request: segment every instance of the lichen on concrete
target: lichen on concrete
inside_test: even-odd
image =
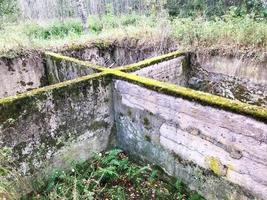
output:
[[[43,167],[45,159],[53,166],[66,166],[73,160],[88,160],[94,151],[103,151],[107,149],[109,144],[117,144],[126,151],[139,157],[162,167],[171,175],[182,178],[193,190],[197,190],[208,199],[252,199],[251,193],[256,196],[260,196],[266,193],[264,189],[267,184],[263,176],[266,172],[266,157],[265,153],[267,140],[266,133],[267,109],[262,107],[247,104],[206,93],[128,73],[154,64],[166,62],[181,56],[185,56],[185,52],[175,52],[135,64],[114,69],[107,68],[74,58],[53,53],[47,51],[46,56],[50,66],[51,83],[73,78],[68,73],[72,70],[88,69],[98,73],[66,81],[8,98],[0,99],[0,119],[1,145],[5,145],[14,149],[14,159],[16,163],[24,173],[31,173]],[[79,76],[76,70],[73,76]],[[116,134],[116,141],[112,134]],[[256,188],[251,188],[252,183]],[[244,177],[251,181],[245,181]],[[246,124],[242,125],[245,120]]]
[[[92,139],[96,142],[100,144],[95,150],[100,149],[104,150],[108,144],[108,140],[113,124],[111,112],[111,101],[106,102],[105,98],[111,98],[111,82],[106,73],[100,73],[73,80],[64,82],[36,90],[13,97],[6,98],[0,100],[0,118],[1,148],[3,145],[13,149],[14,162],[24,174],[34,173],[44,167],[47,163],[52,162],[54,156],[58,151],[62,151],[68,146],[67,143],[77,143],[77,137],[81,141],[85,142]],[[83,159],[91,155],[85,152],[81,152],[80,156],[74,159],[82,158]]]

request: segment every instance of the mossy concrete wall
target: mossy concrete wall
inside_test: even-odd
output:
[[[263,80],[261,72],[265,74],[264,66],[254,66],[248,73],[247,70],[242,71],[240,65],[233,61],[232,64],[228,59],[225,64],[217,63],[213,60],[211,66],[207,67],[207,63],[203,62],[203,58],[193,53],[186,53],[180,52],[180,54],[176,52],[176,54],[172,54],[172,53],[162,56],[162,61],[154,63],[155,59],[148,59],[135,64],[130,65],[118,68],[119,69],[126,72],[131,72],[138,75],[170,83],[213,94],[232,99],[239,100],[239,101],[265,107],[267,106],[267,86]],[[256,80],[260,75],[261,79],[257,81]],[[248,69],[248,66],[244,66],[244,69]],[[229,64],[228,68],[225,70],[227,64]],[[211,56],[210,59],[216,59]],[[220,68],[220,64],[222,65],[222,69]],[[235,73],[233,73],[234,69],[236,69]],[[233,70],[226,70],[230,68]],[[237,66],[233,65],[237,64]]]
[[[15,97],[8,98],[0,100],[0,147],[7,147],[12,149],[14,162],[15,166],[17,166],[23,174],[34,174],[43,168],[47,169],[48,166],[61,167],[67,167],[73,161],[84,161],[90,158],[93,153],[106,150],[113,125],[112,103],[111,86],[110,77],[101,75],[93,75],[43,88]]]
[[[114,97],[117,131],[117,138],[119,146],[128,152],[163,167],[169,174],[180,178],[193,189],[196,190],[209,200],[220,199],[264,199],[267,195],[267,184],[266,180],[267,174],[267,124],[248,117],[219,109],[180,98],[164,94],[124,81],[118,80],[114,82],[115,88]]]
[[[27,51],[16,55],[8,56],[0,56],[0,98],[11,96],[52,84],[90,74],[93,72],[88,68],[84,68],[73,63],[65,61],[52,61],[39,52],[35,51]],[[165,48],[158,48],[153,45],[155,44],[145,44],[140,41],[133,39],[125,39],[125,40],[118,42],[101,41],[86,45],[72,45],[56,50],[65,55],[70,56],[91,62],[91,63],[107,67],[114,68],[119,66],[137,62],[144,59],[165,53],[171,50],[171,45],[168,44]]]
[[[256,84],[267,84],[267,58],[265,54],[260,57],[255,57],[251,59],[252,55],[225,55],[217,53],[212,54],[208,53],[198,52],[197,55],[197,60],[202,67],[206,70],[210,72],[216,73],[220,73],[226,75],[240,77],[238,78],[249,80]]]
[[[22,56],[18,56],[14,58],[4,57],[0,57],[0,98],[11,96],[25,92],[45,85],[46,84],[45,75],[45,70],[42,57],[38,52],[33,52]]]
[[[46,73],[48,81],[49,86],[50,85],[62,82],[68,80],[76,79],[76,78],[92,74],[97,72],[97,71],[93,69],[78,63],[72,62],[60,57],[53,56],[53,54],[46,54]]]
[[[66,167],[74,160],[83,161],[90,158],[93,152],[105,151],[109,143],[113,142],[112,132],[117,133],[116,141],[119,146],[129,153],[160,166],[171,175],[182,179],[191,189],[196,190],[208,199],[265,199],[267,188],[266,178],[267,166],[267,112],[266,108],[251,105],[175,85],[178,81],[181,85],[187,78],[190,61],[190,54],[177,52],[172,53],[114,69],[105,68],[83,61],[50,53],[51,74],[55,76],[55,82],[68,79],[74,78],[85,73],[101,72],[38,89],[13,97],[0,99],[0,147],[10,147],[13,151],[14,162],[24,174],[32,174],[37,171],[48,166],[57,167]],[[150,79],[142,76],[152,77],[159,80]],[[166,67],[169,71],[165,72]]]
[[[154,41],[150,43],[141,41],[137,39],[131,38],[123,38],[119,41],[99,41],[94,43],[89,46],[84,45],[80,45],[76,46],[76,45],[71,46],[65,50],[59,52],[65,55],[83,60],[92,62],[92,63],[110,68],[113,68],[130,64],[135,63],[142,60],[160,55],[167,53],[175,49],[174,44],[167,41],[164,45],[160,42],[154,42]]]
[[[133,73],[137,75],[146,77],[161,81],[170,83],[183,86],[186,86],[187,80],[188,78],[187,73],[187,69],[189,65],[189,60],[188,56],[182,56],[168,60],[155,64],[149,66],[138,70],[134,72]]]
[[[267,60],[257,61],[249,59],[251,58],[241,57],[233,57],[217,55],[212,55],[198,54],[195,58],[190,60],[192,63],[190,71],[190,78],[188,82],[188,87],[218,95],[232,99],[237,99],[243,102],[250,103],[256,105],[263,106],[267,107]]]

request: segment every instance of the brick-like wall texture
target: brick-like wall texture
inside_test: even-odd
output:
[[[197,190],[208,199],[251,199],[251,194],[263,199],[267,196],[267,124],[260,122],[248,117],[207,106],[203,106],[198,103],[166,95],[123,81],[117,80],[115,83],[115,93],[114,97],[119,145],[127,151],[159,165],[163,167],[169,174],[180,177],[193,189]],[[205,171],[213,171],[209,175]],[[233,183],[241,187],[235,186],[229,183]]]

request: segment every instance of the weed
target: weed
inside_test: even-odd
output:
[[[26,25],[25,29],[25,33],[28,37],[33,38],[42,39],[46,40],[54,38],[63,38],[71,34],[77,35],[81,35],[83,30],[82,24],[78,21],[71,20],[69,21],[63,22],[57,21],[47,25],[31,24]]]
[[[168,183],[160,179],[161,175],[159,170],[151,168],[149,165],[145,166],[139,166],[129,160],[129,158],[120,150],[116,149],[102,154],[96,154],[92,160],[84,163],[79,163],[73,164],[73,169],[69,171],[55,170],[50,176],[46,177],[44,182],[39,182],[39,185],[32,194],[27,196],[27,199],[34,199],[38,197],[40,199],[122,199],[120,200],[129,199],[190,199],[199,200],[204,199],[194,193],[189,193],[180,180],[176,184]]]
[[[13,164],[12,155],[11,157],[12,152],[11,149],[7,148],[0,148],[0,199],[8,199],[12,200],[14,199],[18,199],[21,197],[21,193],[27,192],[27,191],[31,190],[31,186],[28,184],[27,180],[23,179],[21,175],[18,172]]]
[[[82,25],[78,20],[66,20],[62,22],[57,21],[46,24],[30,23],[17,25],[15,24],[7,24],[0,29],[0,52],[5,53],[12,49],[16,51],[26,48],[57,48],[70,44],[82,44],[99,39],[106,40],[116,40],[120,38],[139,38],[143,41],[153,41],[154,43],[161,42],[155,48],[161,47],[170,39],[174,40],[182,46],[186,48],[197,47],[216,47],[220,48],[227,46],[239,49],[263,50],[267,48],[267,27],[266,20],[255,19],[252,15],[239,16],[238,11],[232,9],[227,14],[222,17],[215,17],[212,21],[201,17],[195,18],[183,18],[179,17],[175,18],[168,18],[168,16],[161,16],[160,18],[155,16],[140,16],[133,14],[119,16],[109,15],[105,15],[100,18],[95,16],[89,16],[88,21],[90,30],[90,34],[83,34]]]

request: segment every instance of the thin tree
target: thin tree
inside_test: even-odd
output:
[[[89,32],[89,28],[87,22],[87,16],[86,11],[85,9],[83,0],[74,0],[74,1],[76,4],[78,12],[78,14],[82,22],[83,26],[83,28],[84,32],[88,33]]]

